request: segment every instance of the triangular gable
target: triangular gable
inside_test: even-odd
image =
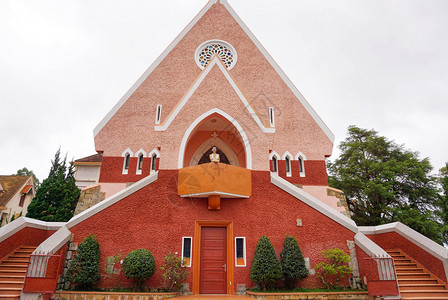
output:
[[[214,56],[212,60],[202,72],[193,85],[181,100],[176,106],[170,114],[164,123],[159,125],[155,125],[154,128],[157,131],[165,131],[176,117],[181,110],[213,68],[213,67],[217,66],[234,90],[238,96],[241,101],[262,131],[266,133],[274,133],[276,128],[267,127],[265,126],[250,104],[225,67],[217,56]]]
[[[220,0],[220,1],[235,20],[240,26],[267,60],[289,88],[318,125],[326,135],[333,143],[335,137],[329,129],[302,95],[265,49],[231,7],[226,0]],[[130,97],[152,72],[165,58],[171,51],[191,29],[218,0],[210,0],[207,4],[185,28],[165,50],[128,91],[95,128],[93,132],[95,137],[99,132]],[[265,127],[266,132],[269,132],[275,129]],[[253,117],[256,118],[255,112]]]

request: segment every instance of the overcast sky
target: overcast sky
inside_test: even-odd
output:
[[[349,124],[376,130],[383,135],[430,159],[434,169],[440,169],[448,159],[448,1],[422,0],[330,0],[326,1],[304,0],[228,0],[232,6],[336,136],[333,160],[338,154],[337,145],[345,138]],[[84,0],[71,1],[1,0],[0,8],[0,175],[9,175],[24,167],[33,170],[41,181],[48,176],[50,162],[58,148],[71,160],[94,154],[93,129],[141,75],[207,2],[203,0],[138,1]]]

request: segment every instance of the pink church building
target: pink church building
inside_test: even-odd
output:
[[[428,295],[428,290],[436,290],[434,297],[448,297],[446,292],[448,254],[446,249],[400,223],[361,228],[352,221],[342,192],[328,186],[325,159],[332,155],[334,135],[278,65],[225,0],[210,0],[206,5],[100,122],[94,130],[95,160],[84,159],[79,162],[96,164],[95,185],[83,189],[103,196],[66,223],[47,223],[23,217],[0,229],[0,259],[21,245],[33,245],[38,248],[34,251],[71,253],[89,233],[95,234],[101,246],[101,261],[104,266],[107,257],[119,254],[125,255],[134,249],[145,248],[152,252],[159,267],[170,250],[185,258],[189,274],[184,288],[195,294],[237,294],[255,286],[249,276],[256,245],[262,235],[268,235],[279,255],[286,234],[296,237],[310,272],[309,276],[300,282],[301,287],[321,287],[322,283],[315,274],[314,265],[322,260],[321,251],[331,248],[340,248],[350,255],[353,272],[345,284],[354,286],[367,285],[371,294],[384,295],[395,299]],[[147,283],[152,287],[161,286],[161,271],[157,270]],[[105,279],[99,283],[102,288],[113,287],[114,281]],[[219,162],[210,162],[213,146],[219,156]],[[118,277],[124,285],[132,283],[119,273]],[[417,273],[421,271],[426,275],[421,281]],[[409,260],[409,265],[403,265],[400,259]],[[31,295],[32,289],[24,290]]]

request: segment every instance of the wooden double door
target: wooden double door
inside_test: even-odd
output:
[[[199,292],[202,294],[227,294],[227,245],[227,227],[201,227],[201,231],[200,280]]]

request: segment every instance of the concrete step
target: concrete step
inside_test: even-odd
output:
[[[15,288],[4,287],[0,288],[0,294],[5,295],[16,295],[20,296],[22,288]]]
[[[427,298],[428,297],[440,297],[448,297],[448,291],[428,290],[407,290],[405,291],[401,291],[401,294],[402,298],[413,297],[424,297],[426,300]]]
[[[403,279],[420,279],[431,278],[431,274],[427,273],[397,273],[397,276],[398,280]]]
[[[29,261],[25,260],[10,260],[8,257],[8,259],[3,261],[2,264],[4,266],[25,266],[27,267],[29,263]]]
[[[0,291],[4,288],[23,288],[24,281],[16,281],[4,280],[0,280]]]
[[[0,290],[0,299],[11,300],[17,300],[15,299],[19,300],[20,299],[20,295],[12,295],[2,294]]]
[[[445,285],[443,284],[433,284],[417,283],[413,283],[411,284],[399,284],[399,286],[401,291],[410,290],[421,290],[419,289],[426,290],[446,290]]]
[[[420,279],[408,278],[398,278],[398,282],[401,287],[401,284],[439,284],[439,281],[435,278],[424,278]]]
[[[7,258],[8,261],[12,261],[25,262],[29,263],[30,259],[30,257],[29,256],[25,256],[21,257],[22,256],[11,256]]]
[[[424,272],[423,268],[411,268],[403,267],[397,268],[396,266],[396,271],[397,275],[403,273],[424,273]]]
[[[9,275],[0,274],[0,280],[7,280],[16,281],[25,280],[25,274],[21,274],[13,275],[7,274]]]

